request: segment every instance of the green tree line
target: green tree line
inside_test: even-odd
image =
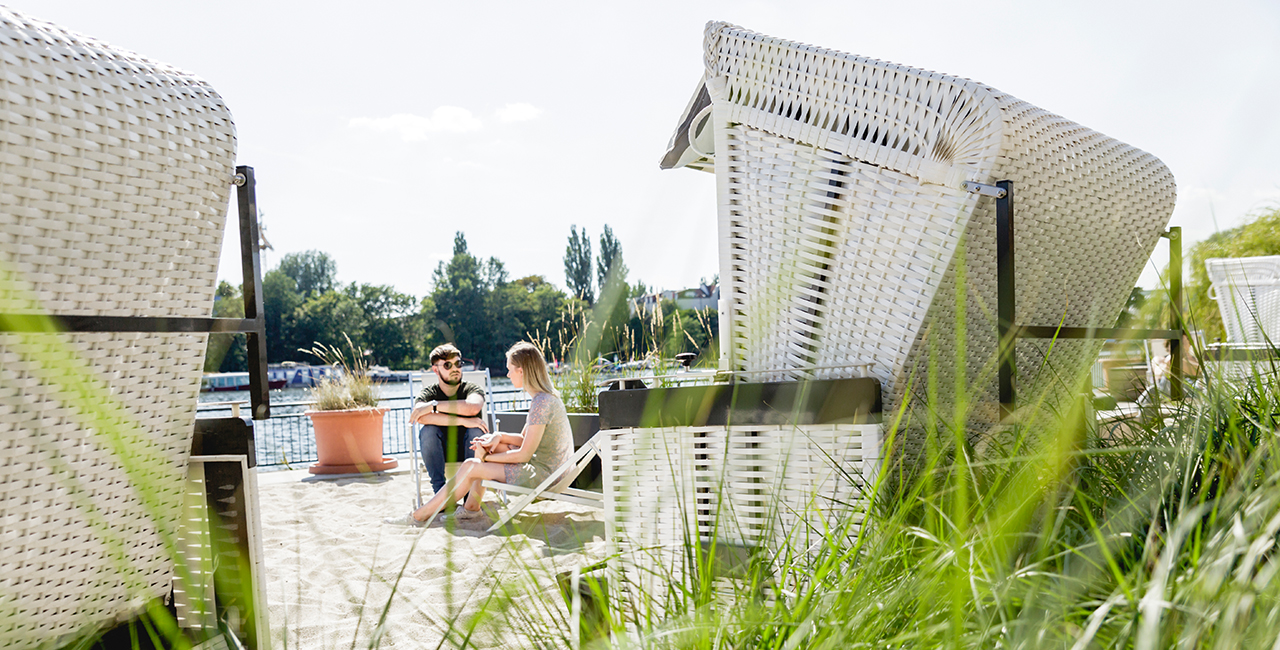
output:
[[[600,239],[601,257],[594,266],[587,232],[572,227],[565,258],[566,283],[574,293],[569,295],[538,274],[511,280],[502,261],[495,257],[482,258],[472,253],[462,232],[455,233],[451,258],[434,269],[431,294],[418,298],[386,285],[336,282],[337,264],[329,254],[316,250],[287,254],[262,279],[268,362],[315,362],[314,358],[301,350],[320,344],[345,347],[344,335],[367,354],[369,363],[399,369],[426,368],[430,350],[446,341],[457,345],[467,359],[504,374],[506,349],[517,340],[538,341],[550,361],[595,360],[598,355],[624,362],[651,356],[669,357],[684,351],[698,352],[703,360],[713,364],[718,320],[715,311],[680,310],[669,301],[653,309],[632,315],[628,300],[649,292],[644,283],[628,284],[620,244],[607,225]],[[247,370],[244,335],[213,334],[209,337],[205,372]],[[217,288],[214,317],[244,317],[242,288],[223,281]]]

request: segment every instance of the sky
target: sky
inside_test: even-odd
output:
[[[1149,152],[1166,162],[1178,183],[1178,201],[1170,223],[1183,227],[1186,247],[1280,201],[1280,3],[1269,1],[1169,2],[914,2],[908,1],[770,2],[359,2],[11,0],[9,8],[195,73],[221,94],[236,119],[239,164],[254,166],[265,234],[274,249],[263,253],[264,271],[288,253],[320,249],[335,258],[339,282],[384,284],[419,297],[431,292],[433,269],[452,254],[454,232],[464,232],[472,254],[503,260],[512,279],[536,274],[564,287],[563,257],[571,225],[585,229],[595,246],[606,223],[620,240],[630,279],[661,290],[689,287],[718,273],[714,176],[689,169],[661,171],[657,164],[702,72],[702,35],[706,21],[722,19],[765,34],[974,79]],[[219,276],[239,282],[238,228],[230,218]],[[1139,283],[1151,288],[1167,258],[1162,244]]]

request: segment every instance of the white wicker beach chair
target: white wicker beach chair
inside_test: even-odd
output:
[[[869,505],[869,497],[879,459],[879,423],[856,424],[752,425],[613,429],[601,432],[606,532],[619,558],[614,568],[625,578],[618,582],[636,599],[664,594],[668,583],[699,574],[690,563],[689,544],[717,545],[722,558],[736,549],[785,546],[798,555],[823,547],[822,539],[836,531],[858,534]]]
[[[897,433],[895,448],[881,450],[882,424],[794,425],[763,430],[727,426],[611,430],[604,463],[607,529],[622,559],[625,582],[678,579],[689,541],[805,550],[803,532],[823,533],[823,517],[858,510],[869,467],[886,454],[920,455],[926,443],[922,414],[952,414],[958,397],[964,397],[970,434],[977,442],[1002,424],[997,381],[997,261],[995,203],[965,187],[1012,181],[1015,209],[1017,326],[1112,327],[1173,209],[1176,188],[1167,167],[1148,154],[971,80],[760,35],[726,23],[712,22],[705,28],[704,75],[683,114],[661,165],[710,171],[716,174],[721,285],[720,370],[750,374],[752,381],[826,380],[859,376],[867,366],[884,387],[884,414],[904,406],[917,418]],[[1071,394],[1098,354],[1102,340],[1018,341],[1019,393],[1050,398],[1037,417]],[[648,549],[672,555],[647,561],[633,556]],[[809,447],[834,450],[823,458],[796,452]],[[801,485],[792,495],[777,491]]]
[[[1111,327],[1171,215],[1176,191],[1171,173],[1155,157],[974,81],[761,35],[729,24],[711,22],[705,31],[705,73],[661,164],[713,171],[717,177],[720,249],[722,370],[779,371],[760,380],[848,377],[864,362],[885,385],[887,412],[909,389],[921,394],[931,382],[943,404],[958,391],[967,394],[976,408],[971,424],[996,423],[1000,418],[996,381],[996,255],[994,202],[965,190],[963,182],[1013,181],[1017,216],[1017,324]],[[1096,357],[1101,341],[1057,341],[1046,361],[1049,341],[1019,341],[1020,393],[1037,394],[1085,371]],[[937,366],[926,374],[932,350]],[[1037,367],[1052,370],[1029,377]]]
[[[226,105],[208,85],[191,75],[0,7],[0,252],[0,314],[52,314],[63,316],[209,317],[211,309],[235,152],[235,131]],[[0,332],[0,648],[48,647],[138,614],[148,602],[169,597],[180,543],[179,529],[206,335],[186,333],[33,334]]]
[[[1212,258],[1204,261],[1210,284],[1210,297],[1218,303],[1229,345],[1261,346],[1280,341],[1280,256],[1261,256],[1242,258]]]

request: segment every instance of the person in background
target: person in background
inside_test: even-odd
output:
[[[1154,385],[1146,389],[1138,398],[1138,404],[1147,407],[1158,404],[1171,396],[1172,378],[1171,368],[1172,360],[1170,341],[1162,341],[1163,350],[1162,354],[1152,359],[1152,372]],[[1193,347],[1188,337],[1184,335],[1181,340],[1182,370],[1184,394],[1193,391],[1199,376],[1200,366]]]
[[[429,358],[431,370],[439,377],[436,384],[424,387],[418,396],[409,418],[411,423],[420,424],[419,441],[424,463],[434,492],[439,492],[446,482],[445,473],[446,452],[450,450],[450,444],[461,445],[467,458],[472,457],[472,442],[489,432],[481,416],[486,396],[483,387],[462,380],[462,359],[460,351],[450,343],[433,348]]]

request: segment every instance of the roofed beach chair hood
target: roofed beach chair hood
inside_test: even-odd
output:
[[[970,80],[762,35],[727,23],[710,22],[705,29],[705,71],[661,161],[663,168],[688,167],[716,174],[722,299],[720,305],[721,369],[754,372],[753,380],[824,379],[857,376],[862,363],[884,384],[888,413],[906,396],[935,392],[939,408],[963,394],[974,409],[969,423],[980,429],[1000,421],[995,365],[997,350],[995,201],[964,189],[964,182],[1012,181],[1017,215],[1016,324],[1112,327],[1174,208],[1175,184],[1169,169],[1156,157],[985,85]],[[1100,340],[1045,340],[1018,342],[1019,394],[1069,394],[1066,378],[1079,376],[1097,357]]]

